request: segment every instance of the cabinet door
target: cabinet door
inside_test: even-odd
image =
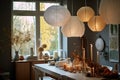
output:
[[[35,75],[34,71],[32,67],[34,64],[41,64],[46,62],[44,61],[32,61],[31,68],[31,80],[35,80]]]
[[[30,63],[28,62],[16,62],[16,80],[30,80]]]

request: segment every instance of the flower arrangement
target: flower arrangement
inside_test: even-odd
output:
[[[39,47],[38,50],[40,52],[44,51],[43,47]]]
[[[44,47],[45,48],[48,46],[46,44],[42,44],[38,49],[39,53],[40,52],[44,51]]]
[[[38,49],[39,55],[38,55],[40,60],[41,59],[43,58],[43,53],[41,53],[45,50],[43,49],[47,47],[47,46],[48,45],[45,44],[41,45]]]
[[[12,46],[15,51],[20,51],[20,50],[23,46],[24,45],[30,41],[31,40],[31,36],[30,31],[23,32],[19,30],[18,30],[15,28],[13,32],[12,39]]]

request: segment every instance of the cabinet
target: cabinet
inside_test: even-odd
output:
[[[46,63],[45,62],[44,60],[37,60],[35,61],[16,61],[15,64],[15,71],[16,75],[15,73],[16,77],[16,80],[35,80],[35,76],[34,71],[32,67],[34,64]]]
[[[30,80],[30,63],[28,62],[16,62],[16,80]]]
[[[32,67],[34,64],[41,64],[46,62],[42,61],[32,61],[31,64],[31,80],[35,80],[35,73]]]

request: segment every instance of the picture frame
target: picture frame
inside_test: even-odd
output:
[[[111,24],[109,27],[109,61],[112,62],[119,62],[119,25],[115,25]]]

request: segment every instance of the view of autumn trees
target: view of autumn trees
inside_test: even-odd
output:
[[[27,15],[26,16],[26,11],[35,12],[37,13],[37,11],[42,11],[42,12],[46,10],[49,6],[53,5],[55,4],[47,3],[41,3],[39,4],[40,8],[40,10],[35,10],[37,9],[35,5],[36,5],[35,2],[14,2],[13,5],[13,10],[16,11],[16,9],[18,13],[20,12],[23,14],[21,15],[15,13],[15,15],[13,12],[13,21],[12,25],[13,23],[12,34],[13,34],[12,38],[16,36],[17,35],[17,37],[20,37],[18,38],[22,40],[24,39],[29,35],[30,40],[28,41],[30,42],[26,42],[26,41],[20,46],[20,45],[21,41],[20,40],[19,46],[18,45],[18,42],[17,45],[13,47],[12,48],[13,52],[15,48],[16,47],[22,47],[19,49],[21,49],[20,52],[24,55],[29,55],[30,49],[32,47],[33,47],[35,51],[35,49],[36,43],[35,45],[36,41],[35,43],[36,36],[35,33],[36,35],[36,28],[41,30],[40,31],[40,34],[37,35],[40,35],[39,42],[40,40],[40,44],[38,45],[46,44],[47,46],[46,50],[51,51],[57,50],[58,48],[58,29],[59,31],[58,27],[54,27],[46,23],[44,19],[43,15],[38,15],[40,16],[39,20],[40,22],[40,26],[36,25],[37,19],[38,14],[33,14],[35,13]],[[22,35],[17,34],[17,33],[23,34],[24,34],[24,36]],[[17,31],[19,32],[16,33],[16,31]],[[39,28],[36,27],[41,27]]]

